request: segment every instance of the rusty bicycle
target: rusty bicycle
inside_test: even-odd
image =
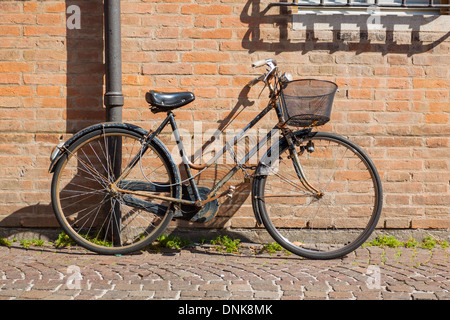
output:
[[[78,244],[100,254],[126,254],[145,248],[162,234],[173,218],[199,222],[209,221],[216,215],[219,206],[218,198],[224,195],[219,189],[240,170],[245,170],[247,161],[264,145],[269,144],[267,150],[254,169],[251,179],[251,201],[257,223],[264,226],[275,241],[292,253],[311,259],[331,259],[341,257],[358,248],[372,233],[380,217],[382,205],[382,186],[378,172],[370,158],[359,146],[340,135],[313,130],[330,120],[332,105],[337,85],[331,81],[312,79],[292,80],[289,75],[279,70],[276,60],[268,59],[255,62],[252,67],[266,67],[265,72],[251,81],[249,88],[261,81],[269,92],[269,101],[266,107],[239,133],[205,164],[193,164],[186,153],[175,119],[174,111],[194,101],[195,97],[192,92],[166,93],[151,90],[145,95],[153,113],[165,112],[167,116],[155,130],[147,130],[135,125],[124,123],[102,123],[83,129],[67,141],[58,145],[52,152],[50,170],[53,175],[51,190],[52,208],[64,232]],[[276,112],[278,121],[267,135],[258,141],[242,159],[235,158],[235,166],[211,189],[196,185],[192,170],[203,172],[226,152],[232,152],[233,146],[272,109]],[[168,126],[172,129],[187,177],[182,179],[178,167],[168,149],[157,136]],[[280,137],[272,143],[274,132]]]

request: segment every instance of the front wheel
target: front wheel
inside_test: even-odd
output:
[[[179,197],[177,186],[179,180],[174,163],[168,152],[159,140],[155,138],[146,149],[142,146],[143,137],[142,132],[120,127],[100,127],[80,137],[66,148],[65,152],[56,165],[51,187],[52,204],[56,217],[64,232],[78,244],[92,251],[102,254],[125,254],[142,249],[156,239],[165,229],[173,217],[173,207],[170,202],[147,197],[151,194],[169,197]],[[119,188],[111,188],[126,166],[132,162],[136,155],[140,155],[140,159],[120,182],[115,185]],[[140,194],[122,193],[117,190],[138,191]]]
[[[281,139],[278,145],[273,145],[270,151],[272,162],[262,159],[256,172],[253,189],[253,204],[267,230],[274,239],[287,250],[300,256],[312,259],[332,259],[341,257],[358,248],[372,233],[380,217],[382,205],[382,188],[379,175],[373,163],[360,147],[348,140],[335,134],[318,132],[308,134],[297,132],[294,140],[297,141],[296,152],[304,175],[301,180],[294,167],[292,154],[285,138]]]

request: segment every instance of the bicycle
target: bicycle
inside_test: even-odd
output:
[[[162,234],[172,219],[182,219],[204,223],[214,217],[218,210],[218,198],[225,195],[218,191],[237,171],[251,169],[245,164],[260,148],[271,140],[274,132],[280,133],[279,139],[270,146],[255,168],[252,175],[251,200],[257,224],[263,225],[276,242],[292,253],[309,259],[331,259],[341,257],[358,248],[372,233],[380,217],[382,206],[382,188],[379,175],[372,161],[360,147],[343,137],[333,133],[312,131],[330,120],[331,108],[337,85],[331,81],[310,79],[291,80],[289,74],[281,73],[274,58],[255,62],[253,68],[266,66],[265,72],[248,83],[249,88],[261,81],[269,90],[269,104],[209,161],[203,164],[194,164],[189,160],[182,143],[173,111],[192,102],[196,98],[192,92],[167,93],[154,91],[147,92],[146,99],[154,113],[166,112],[167,116],[155,131],[149,130],[128,123],[103,123],[91,126],[77,133],[67,141],[58,145],[52,152],[50,170],[53,175],[51,190],[52,205],[56,217],[64,232],[79,245],[99,254],[127,254],[145,248]],[[240,160],[210,189],[198,186],[193,178],[208,168],[224,153],[231,150],[236,143],[272,109],[276,112],[279,123]],[[167,148],[157,136],[168,124],[172,129],[187,177],[183,182],[179,170]],[[192,169],[200,172],[193,176]],[[293,127],[303,128],[294,131]]]

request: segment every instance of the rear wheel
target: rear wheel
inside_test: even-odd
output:
[[[56,165],[52,182],[52,204],[57,219],[64,231],[68,235],[78,244],[92,251],[102,254],[124,254],[142,249],[161,235],[173,217],[173,210],[170,202],[150,198],[144,195],[152,194],[176,198],[175,185],[178,181],[172,169],[170,156],[162,149],[161,144],[153,141],[145,151],[142,147],[142,134],[125,128],[105,128],[88,133],[71,144]],[[123,169],[141,152],[142,158],[118,184],[116,189],[111,187]],[[117,189],[139,191],[140,195],[118,192]]]
[[[319,192],[313,192],[300,180],[294,168],[292,157],[285,139],[281,140],[279,147],[279,157],[269,165],[260,163],[255,180],[254,192],[255,204],[266,229],[276,241],[286,249],[298,255],[313,259],[331,259],[341,257],[358,248],[372,233],[379,219],[382,206],[382,185],[377,171],[371,160],[357,145],[338,135],[327,133],[318,133],[307,135],[297,133],[297,141],[301,141],[296,150],[302,168],[309,185]]]

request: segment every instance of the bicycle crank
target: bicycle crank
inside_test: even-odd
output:
[[[190,222],[198,222],[203,223],[212,219],[217,213],[219,206],[217,198],[215,198],[208,201],[199,201],[199,205],[181,205],[182,216],[177,219],[192,221]],[[182,185],[182,199],[190,201],[195,201],[195,197],[193,193],[190,185]],[[203,187],[198,187],[199,196],[203,199],[207,199],[210,189]]]

